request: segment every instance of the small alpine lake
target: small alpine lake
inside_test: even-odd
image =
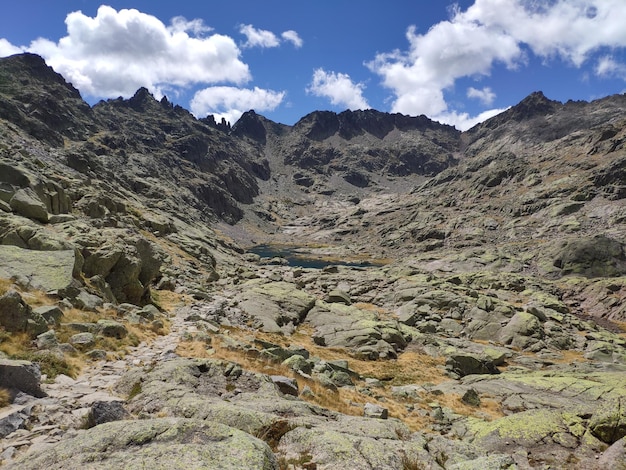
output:
[[[388,264],[383,260],[361,260],[357,258],[347,259],[342,259],[335,256],[323,255],[316,255],[310,252],[311,248],[281,245],[262,244],[256,245],[247,249],[249,253],[257,254],[262,258],[280,258],[286,260],[286,265],[293,267],[320,269],[330,266],[343,266],[367,268],[368,267],[379,267]]]

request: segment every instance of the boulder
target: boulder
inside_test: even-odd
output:
[[[14,246],[8,246],[0,245],[0,277],[13,279],[26,287],[48,291],[64,289],[71,284],[76,267],[77,259],[74,250],[46,251],[38,251],[25,249]]]
[[[49,330],[37,336],[36,341],[36,345],[38,350],[45,349],[50,349],[54,348],[59,345],[58,339],[54,330]]]
[[[0,387],[12,390],[17,390],[38,398],[45,397],[46,393],[42,390],[40,385],[41,375],[40,369],[38,364],[28,361],[18,360],[0,359]]]
[[[86,427],[91,428],[98,425],[109,422],[119,421],[131,418],[131,416],[126,410],[123,405],[122,401],[98,401],[93,403],[87,417],[87,422]]]
[[[239,303],[239,307],[246,313],[259,321],[263,330],[270,332],[280,332],[282,327],[294,326],[300,323],[315,304],[317,298],[298,289],[295,284],[284,282],[268,282],[254,279],[244,284],[245,290]]]
[[[22,188],[17,190],[9,202],[11,209],[16,213],[24,217],[46,223],[48,222],[49,216],[47,208],[45,204],[33,189],[29,188]]]
[[[95,345],[95,338],[93,334],[88,332],[84,332],[82,333],[78,333],[70,337],[69,341],[72,345],[80,350],[85,350],[90,348]]]
[[[123,468],[128,469],[162,468],[195,470],[210,468],[264,470],[278,470],[278,464],[269,446],[261,440],[241,431],[215,422],[181,418],[160,418],[132,421],[119,421],[104,423],[51,446],[32,452],[11,464],[8,468],[24,470],[34,470],[44,468],[62,468],[70,470]]]
[[[591,277],[607,277],[618,276],[626,273],[626,256],[623,245],[616,240],[602,235],[591,237],[584,237],[566,241],[555,254],[553,263],[555,267],[560,269],[561,275],[576,274]]]
[[[286,366],[295,371],[300,372],[307,374],[309,374],[312,372],[313,364],[304,357],[298,354],[294,354],[283,361],[282,365]]]
[[[384,419],[388,419],[388,409],[376,404],[368,403],[364,404],[364,416],[369,418]]]
[[[492,359],[479,357],[475,355],[467,353],[456,353],[447,357],[446,364],[447,369],[462,377],[474,374],[498,374],[500,373]]]
[[[545,337],[545,333],[542,325],[537,316],[527,312],[517,312],[511,319],[507,325],[502,328],[499,335],[499,340],[504,344],[521,349],[525,349],[530,347]]]
[[[6,331],[13,332],[22,332],[26,330],[28,319],[32,313],[32,310],[29,305],[25,302],[17,291],[13,290],[10,290],[0,297],[0,324]]]
[[[338,303],[331,303],[319,302],[307,315],[307,321],[316,328],[312,338],[316,344],[332,347],[341,347],[353,349],[355,353],[361,357],[372,359],[396,357],[398,351],[406,347],[406,341],[397,321],[377,319],[377,313]]]
[[[41,315],[50,325],[59,325],[63,315],[63,311],[57,306],[41,306],[33,309],[33,311],[37,314]]]
[[[626,438],[623,438],[616,442],[605,451],[602,453],[597,462],[597,470],[605,469],[620,470],[626,470]]]
[[[14,290],[10,290],[0,297],[0,324],[6,331],[13,332],[27,332],[34,337],[39,335],[48,330],[48,325],[45,319],[39,314],[33,311],[29,305],[23,300],[19,293]]]
[[[106,296],[113,295],[117,302],[139,304],[148,297],[149,285],[158,276],[164,255],[158,246],[139,235],[124,233],[117,231],[103,232],[102,239],[92,241],[93,245],[99,247],[94,250],[90,247],[83,248],[82,253],[85,260],[83,270],[87,277],[99,276],[103,277],[106,285]]]
[[[104,319],[100,319],[97,323],[98,333],[106,337],[110,337],[118,339],[123,339],[128,333],[128,331],[124,325],[120,323],[113,320]]]
[[[347,305],[351,305],[351,299],[348,293],[338,289],[335,289],[328,293],[325,299],[326,302],[331,303],[342,303]]]
[[[618,441],[626,436],[626,397],[622,397],[618,399],[608,400],[601,405],[594,413],[589,423],[589,428],[593,435],[603,442],[610,445]]]
[[[270,377],[272,381],[280,392],[285,395],[291,395],[297,397],[299,394],[297,381],[284,376],[274,375]]]

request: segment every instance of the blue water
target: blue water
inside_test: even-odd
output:
[[[279,257],[287,260],[287,266],[320,269],[330,265],[339,266],[364,267],[368,267],[383,266],[379,263],[363,261],[350,261],[328,260],[317,257],[304,255],[298,251],[298,248],[293,248],[270,245],[257,245],[247,250],[248,252],[256,254],[264,258],[272,258]]]

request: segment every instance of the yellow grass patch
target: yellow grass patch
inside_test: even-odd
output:
[[[0,408],[8,407],[11,403],[11,396],[8,390],[4,388],[0,388]]]
[[[198,358],[206,358],[210,356],[210,355],[207,349],[207,344],[201,341],[193,340],[191,341],[187,341],[179,342],[176,349],[176,354],[183,357]]]
[[[14,286],[14,282],[8,279],[4,278],[0,278],[0,295],[3,295]]]
[[[157,303],[160,308],[167,312],[171,312],[178,308],[188,305],[193,301],[190,297],[183,294],[179,294],[172,291],[164,290],[153,290],[152,293],[153,300]]]
[[[210,357],[237,363],[244,369],[268,375],[282,375],[296,379],[301,390],[307,385],[313,393],[309,396],[303,394],[302,399],[328,409],[348,415],[362,415],[364,403],[375,403],[388,409],[390,416],[400,419],[412,430],[428,430],[434,420],[423,410],[430,411],[430,403],[436,402],[453,410],[456,414],[496,418],[502,416],[498,402],[487,397],[481,397],[482,405],[476,408],[463,403],[459,395],[436,395],[423,392],[418,394],[417,398],[399,398],[392,394],[392,386],[412,384],[420,385],[441,383],[450,379],[446,376],[443,367],[444,359],[432,357],[415,350],[406,351],[394,360],[367,361],[350,356],[349,351],[339,348],[329,348],[316,345],[311,339],[312,329],[305,324],[292,336],[231,328],[227,328],[228,336],[239,342],[252,346],[252,351],[230,347],[218,336],[213,336],[210,347],[203,341],[180,342],[176,352],[183,357]],[[349,368],[363,377],[378,378],[381,382],[382,387],[372,388],[373,395],[360,392],[366,387],[365,381],[355,381],[355,389],[345,387],[332,391],[313,378],[309,379],[282,365],[258,354],[254,340],[263,340],[285,348],[291,345],[303,346],[312,355],[327,361],[348,359]]]

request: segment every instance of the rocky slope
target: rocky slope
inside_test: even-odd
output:
[[[7,357],[0,360],[0,388],[7,389],[7,406],[0,411],[1,457],[8,468],[146,468],[314,468],[395,469],[626,468],[626,325],[625,181],[626,98],[622,95],[591,102],[554,102],[537,92],[503,113],[463,133],[427,119],[369,111],[310,113],[293,126],[279,125],[249,110],[234,126],[192,116],[186,111],[141,89],[132,97],[86,105],[77,90],[36,56],[25,54],[0,60],[0,347]],[[245,250],[258,243],[290,249],[302,263],[295,267],[279,256],[261,257]],[[311,257],[328,265],[322,269],[305,267]],[[82,372],[49,366],[82,363]],[[345,261],[370,262],[370,267],[346,265]]]

